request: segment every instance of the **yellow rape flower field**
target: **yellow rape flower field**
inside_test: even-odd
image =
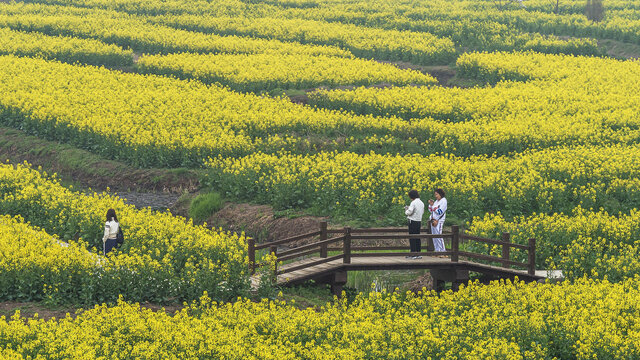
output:
[[[383,83],[397,85],[431,85],[438,82],[432,77],[413,70],[401,70],[394,66],[366,60],[319,56],[314,57],[276,54],[244,55],[229,54],[221,55],[206,55],[182,53],[163,56],[147,56],[140,58],[136,65],[141,72],[164,75],[174,75],[180,78],[187,78],[197,79],[206,83],[217,83],[238,91],[266,91],[278,88],[285,89],[306,89],[321,86],[334,87],[344,85],[370,85]]]
[[[124,66],[133,64],[132,54],[132,50],[125,50],[118,46],[106,44],[98,40],[82,39],[61,36],[59,37],[53,37],[38,33],[27,33],[18,31],[14,31],[7,28],[0,28],[0,54],[13,54],[23,56],[31,56],[40,57],[48,59],[55,59],[71,63],[79,62],[96,65],[115,65]]]
[[[35,300],[49,298],[55,302],[69,301],[90,303],[116,300],[119,294],[130,300],[166,302],[172,299],[195,299],[206,289],[216,289],[211,295],[217,299],[228,299],[245,294],[248,289],[246,243],[243,237],[221,231],[213,231],[168,213],[153,213],[150,209],[137,210],[116,197],[95,194],[86,195],[70,191],[56,181],[48,179],[37,171],[24,166],[0,165],[0,209],[3,214],[19,216],[31,225],[44,230],[30,229],[19,219],[3,218],[2,223],[11,232],[2,232],[4,258],[2,276],[8,287],[3,287],[3,298]],[[110,208],[115,209],[121,221],[126,224],[127,242],[118,254],[106,261],[96,258],[102,251],[102,228],[95,224],[103,224],[103,211]],[[50,249],[54,258],[42,263],[42,269],[33,268],[33,259],[28,256],[44,249]],[[12,233],[20,230],[24,232],[16,245]],[[29,285],[10,285],[21,278]],[[60,248],[60,241],[73,243],[70,247]],[[29,232],[36,238],[31,242]]]
[[[468,234],[497,239],[506,231],[521,246],[536,238],[535,268],[562,270],[565,281],[540,283],[503,280],[484,285],[474,279],[456,291],[374,291],[337,297],[321,306],[305,309],[269,282],[274,257],[258,252],[258,278],[251,279],[247,236],[161,211],[134,207],[106,189],[91,190],[63,181],[46,166],[39,169],[21,161],[40,157],[41,151],[20,155],[0,138],[0,191],[0,302],[32,302],[65,309],[84,308],[61,319],[23,318],[20,311],[0,317],[0,359],[640,359],[640,61],[640,6],[628,0],[501,1],[483,0],[376,1],[366,0],[40,0],[33,2],[0,1],[0,127],[86,150],[101,158],[144,169],[198,172],[200,192],[216,191],[227,201],[269,205],[277,213],[326,217],[333,225],[406,226],[402,209],[410,189],[417,188],[426,200],[437,187],[445,189],[449,203],[446,225],[461,225]],[[122,247],[104,256],[101,242],[106,209],[116,210],[127,240]],[[463,242],[459,250],[501,257],[501,246]],[[145,304],[179,306],[175,313],[149,310]],[[528,261],[527,252],[512,248],[511,260]]]
[[[638,278],[616,283],[582,280],[570,285],[528,285],[508,282],[487,286],[472,284],[455,293],[410,295],[406,294],[373,293],[367,296],[361,295],[349,304],[341,301],[326,306],[320,311],[298,309],[290,303],[265,300],[257,303],[246,300],[223,304],[212,302],[206,296],[173,316],[121,302],[112,307],[100,306],[55,322],[33,319],[26,322],[18,316],[0,322],[0,353],[6,359],[39,358],[89,358],[202,359],[207,358],[250,359],[473,359],[634,358],[638,356]]]

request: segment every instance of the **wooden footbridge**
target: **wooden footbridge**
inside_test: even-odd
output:
[[[256,254],[269,252],[277,258],[276,265],[270,279],[281,286],[298,284],[310,280],[330,284],[334,293],[339,295],[350,271],[429,269],[437,287],[442,288],[445,282],[451,282],[454,289],[469,279],[469,272],[480,273],[485,280],[516,277],[525,281],[536,281],[546,277],[540,272],[536,273],[535,264],[535,239],[529,239],[527,245],[511,243],[509,233],[503,233],[501,240],[482,238],[461,233],[458,226],[452,226],[451,231],[438,235],[428,234],[429,229],[423,229],[420,235],[409,235],[406,228],[382,228],[354,229],[347,227],[340,229],[327,229],[327,222],[322,222],[318,231],[257,245],[253,239],[248,239],[248,251],[252,281],[255,286],[259,281],[259,277],[255,273],[255,269],[266,264],[256,262]],[[408,238],[421,238],[428,251],[416,253],[409,252]],[[434,252],[432,238],[443,238],[447,244],[446,252]],[[492,255],[489,250],[474,251],[473,243],[492,245],[485,249],[501,250],[500,257]],[[512,248],[519,258],[527,258],[526,262],[512,261]]]

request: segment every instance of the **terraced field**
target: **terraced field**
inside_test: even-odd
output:
[[[0,168],[0,300],[99,307],[65,320],[0,320],[0,354],[4,358],[326,358],[569,359],[638,357],[637,277],[640,273],[640,116],[640,65],[635,58],[640,39],[640,6],[633,1],[605,0],[603,14],[582,0],[548,1],[457,0],[453,1],[233,0],[41,0],[0,3],[0,133],[51,143],[48,157],[63,148],[87,155],[34,167],[16,160],[37,158],[45,151],[0,142],[10,158]],[[526,285],[519,283],[471,284],[457,293],[373,294],[335,301],[319,310],[302,310],[276,299],[277,290],[266,281],[257,294],[250,292],[246,237],[161,211],[134,208],[119,198],[69,186],[75,174],[52,175],[52,168],[90,167],[103,161],[106,168],[120,168],[112,181],[145,183],[147,190],[165,182],[181,190],[216,191],[228,202],[266,204],[278,212],[328,217],[331,222],[400,227],[408,189],[417,188],[427,199],[436,187],[445,189],[449,203],[447,223],[465,226],[468,233],[496,239],[507,230],[516,244],[537,238],[536,267],[563,270],[567,281],[560,285]],[[128,236],[124,247],[104,257],[100,238],[106,209],[116,209]],[[176,305],[186,301],[185,309],[172,316],[140,309],[134,302]],[[499,256],[499,249],[488,245],[469,249]],[[265,255],[260,269],[267,277],[273,258]],[[106,175],[91,167],[77,180]]]

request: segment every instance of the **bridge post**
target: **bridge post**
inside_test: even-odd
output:
[[[450,228],[452,228],[452,232],[451,249],[452,252],[451,259],[452,262],[458,262],[459,260],[459,227],[458,225],[454,225]]]
[[[528,263],[529,261],[528,268],[528,274],[531,275],[535,275],[535,271],[536,267],[535,262],[535,252],[536,242],[535,238],[530,238],[529,241],[529,250]]]
[[[327,221],[323,221],[321,222],[320,223],[320,241],[327,240],[328,237],[327,232]],[[328,254],[327,244],[322,244],[320,250],[320,256],[321,258],[325,258],[329,255]]]
[[[503,243],[502,248],[502,259],[505,260],[510,260],[510,246]],[[505,243],[510,243],[510,233],[506,232],[502,232],[502,241]],[[502,263],[503,267],[509,268],[510,267],[507,263]]]
[[[248,238],[247,239],[248,250],[249,270],[251,276],[255,273],[255,239],[254,239],[250,237]]]
[[[274,283],[277,283],[277,269],[278,267],[277,262],[277,258],[276,261],[274,263],[273,275],[273,279]],[[274,256],[277,256],[277,246],[270,246],[270,254]]]
[[[351,228],[349,227],[345,227],[344,230],[343,252],[344,257],[343,259],[343,263],[348,264],[352,263],[351,262]]]

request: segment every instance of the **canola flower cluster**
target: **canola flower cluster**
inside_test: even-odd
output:
[[[66,243],[61,242],[44,231],[35,229],[22,221],[20,217],[12,218],[8,216],[0,215],[0,253],[4,256],[0,257],[0,299],[7,300],[38,300],[46,297],[48,289],[51,296],[61,297],[54,300],[59,301],[94,299],[97,294],[91,292],[96,290],[95,285],[100,285],[99,281],[91,285],[83,282],[83,280],[91,279],[94,272],[99,272],[102,268],[99,256],[87,252],[85,244],[73,241]],[[78,289],[83,294],[77,294]]]
[[[431,85],[437,83],[437,79],[414,70],[402,70],[390,64],[384,64],[370,60],[323,56],[287,55],[271,53],[263,54],[204,54],[180,53],[167,55],[153,55],[141,57],[135,65],[139,72],[175,76],[185,79],[196,79],[209,84],[219,84],[237,91],[256,92],[278,89],[306,89],[321,86],[335,87],[345,85],[369,85],[383,83],[398,85]]]
[[[178,14],[198,14],[225,15],[229,16],[242,14],[245,11],[249,11],[254,14],[259,14],[264,16],[277,10],[278,6],[269,6],[265,3],[257,4],[252,4],[239,0],[219,0],[214,3],[204,0],[191,1],[175,0],[38,0],[38,3],[53,5],[59,5],[72,6],[80,8],[105,9],[131,14],[149,16],[155,15]],[[306,1],[304,0],[292,0],[295,1]]]
[[[248,272],[246,243],[243,236],[209,229],[165,212],[153,212],[149,209],[138,210],[114,196],[97,194],[85,195],[66,189],[56,181],[26,166],[0,165],[0,214],[22,217],[28,223],[63,241],[71,241],[69,249],[53,251],[55,258],[69,256],[69,261],[43,261],[44,273],[21,259],[30,254],[35,255],[41,247],[43,252],[36,257],[46,256],[45,248],[55,247],[45,234],[36,230],[26,233],[20,244],[25,244],[24,248],[9,247],[3,259],[9,261],[8,268],[0,272],[9,276],[14,270],[23,274],[27,285],[11,293],[2,293],[3,297],[14,296],[36,300],[46,297],[56,301],[75,301],[92,302],[115,301],[120,293],[130,301],[152,301],[161,302],[196,299],[206,290],[216,299],[228,299],[244,294],[248,289]],[[101,253],[106,209],[115,209],[126,235],[126,241],[122,248],[96,269],[95,253]],[[3,234],[1,242],[12,242],[11,233]],[[54,281],[46,288],[42,287],[45,281]],[[12,226],[11,221],[5,218],[1,221]],[[27,244],[32,234],[33,242]],[[18,229],[25,227],[17,224]]]
[[[276,52],[286,54],[299,54],[349,57],[353,56],[349,51],[329,46],[317,46],[271,40],[234,36],[223,36],[187,31],[164,26],[151,24],[143,18],[119,13],[114,11],[72,8],[61,6],[48,6],[37,4],[4,4],[0,5],[0,26],[11,28],[16,30],[41,32],[53,36],[60,35],[94,39],[142,52],[157,53],[169,53],[180,51],[211,53],[251,53]]]
[[[528,2],[525,8],[512,8],[507,11],[495,8],[491,9],[486,6],[478,12],[479,20],[488,20],[508,25],[522,31],[534,32],[566,36],[585,37],[589,36],[604,39],[610,39],[630,43],[638,44],[638,34],[640,34],[640,21],[639,17],[640,11],[634,3],[622,0],[612,0],[605,3],[605,9],[602,21],[590,21],[585,14],[585,1],[571,0],[560,3],[557,14],[552,4],[543,0],[533,0]],[[472,6],[478,6],[472,1],[466,1]]]
[[[172,167],[201,165],[206,157],[219,155],[232,156],[245,155],[256,151],[275,152],[288,148],[296,148],[298,140],[293,134],[315,134],[326,137],[338,134],[378,134],[382,136],[392,134],[406,138],[412,135],[412,125],[398,118],[375,118],[371,116],[357,116],[296,105],[287,100],[261,97],[251,94],[241,94],[216,86],[207,86],[197,81],[184,81],[149,75],[128,74],[87,66],[75,66],[35,59],[0,56],[0,123],[43,137],[69,143],[113,159],[124,160],[140,166],[167,166]]]
[[[536,253],[540,267],[562,269],[565,277],[572,280],[583,277],[599,279],[605,278],[611,281],[617,282],[640,274],[640,213],[636,204],[629,212],[620,212],[588,209],[578,206],[569,214],[551,214],[539,213],[526,216],[522,215],[509,220],[499,212],[474,218],[468,230],[477,235],[497,238],[502,231],[510,231],[512,241],[523,244],[530,238],[537,238]],[[473,251],[500,256],[500,249],[491,245],[475,244],[464,244]],[[513,256],[520,261],[526,261],[526,255],[512,248]],[[638,185],[633,185],[628,191],[637,193]],[[604,202],[616,202],[616,199],[608,198]]]
[[[80,62],[85,64],[115,66],[125,66],[133,64],[132,51],[123,49],[115,45],[106,44],[100,41],[88,39],[81,39],[69,37],[57,36],[50,36],[39,33],[27,33],[18,31],[14,31],[7,28],[0,28],[0,54],[13,54],[19,56],[27,56],[58,60],[70,63]]]
[[[590,21],[585,15],[585,0],[560,1],[557,12],[552,3],[545,0],[528,1],[524,8],[515,2],[500,3],[474,0],[436,1],[408,4],[403,1],[372,2],[368,0],[320,2],[305,0],[251,3],[236,1],[218,2],[214,5],[204,1],[189,2],[173,1],[124,1],[86,0],[61,1],[57,0],[43,0],[39,2],[57,5],[73,5],[86,8],[107,9],[148,18],[181,28],[187,27],[207,32],[214,30],[230,33],[242,33],[257,37],[273,37],[292,38],[305,42],[340,41],[340,36],[335,33],[330,36],[314,29],[312,24],[317,23],[320,28],[339,28],[341,32],[354,25],[366,32],[374,34],[376,30],[399,31],[417,33],[429,33],[453,42],[458,48],[492,51],[527,50],[556,54],[597,55],[602,53],[594,37],[636,43],[640,32],[639,12],[630,2],[622,0],[607,1],[604,20],[599,22]],[[216,24],[230,17],[236,18],[235,23],[223,28]],[[300,34],[298,27],[308,29],[314,36],[311,40]],[[354,36],[352,43],[363,42]],[[207,14],[207,20],[201,14]]]
[[[562,268],[571,278],[595,271],[616,280],[637,273],[636,261],[624,262],[634,256],[640,248],[635,242],[638,231],[632,231],[624,236],[613,236],[633,224],[637,214],[627,217],[616,214],[640,207],[640,171],[639,146],[619,146],[607,147],[590,146],[529,151],[516,156],[494,157],[479,156],[464,158],[445,155],[391,155],[342,153],[322,153],[308,156],[285,154],[272,155],[258,154],[236,159],[220,158],[210,160],[209,184],[221,190],[231,197],[243,198],[243,194],[251,194],[249,200],[271,204],[280,209],[304,207],[318,213],[328,213],[349,218],[372,219],[384,214],[386,222],[399,225],[404,217],[402,207],[407,201],[406,194],[412,188],[418,189],[428,199],[435,188],[446,188],[448,201],[455,206],[454,214],[468,218],[476,215],[469,232],[491,238],[499,238],[502,231],[512,232],[516,242],[526,245],[529,238],[538,238],[536,262],[538,268]],[[613,221],[611,232],[585,234],[580,243],[573,243],[579,237],[567,229],[570,223],[578,229],[590,229],[589,217],[600,217],[600,228],[607,228],[607,221]],[[582,217],[571,217],[561,222],[554,220],[573,213],[575,207],[587,209],[604,209],[599,213],[590,212]],[[472,251],[500,256],[501,248],[466,244]],[[590,239],[607,239],[605,253],[590,247]],[[577,244],[587,245],[584,251],[593,250],[589,256],[579,255]],[[526,254],[512,249],[515,260],[526,261]],[[479,217],[488,212],[501,214],[500,220]],[[548,220],[543,214],[556,214]],[[518,216],[530,216],[526,221]]]
[[[636,62],[580,58],[574,62],[583,66],[611,65],[611,71],[599,76],[596,72],[574,70],[575,78],[543,79],[527,82],[532,94],[522,92],[521,83],[503,83],[485,105],[479,106],[480,98],[472,101],[465,94],[455,101],[467,107],[439,110],[436,102],[434,114],[441,118],[460,109],[467,113],[487,108],[470,120],[452,123],[427,117],[406,121],[394,116],[387,117],[359,116],[296,105],[282,99],[272,99],[240,94],[215,86],[158,77],[119,73],[101,69],[6,56],[0,58],[3,94],[0,103],[4,110],[3,123],[50,138],[71,143],[111,158],[125,160],[141,166],[199,166],[207,156],[241,156],[256,152],[276,153],[282,150],[308,152],[310,144],[299,136],[310,135],[323,137],[370,138],[364,142],[372,144],[382,138],[404,154],[416,148],[419,153],[442,152],[464,156],[476,154],[507,154],[517,151],[555,146],[580,145],[633,144],[640,135],[633,109],[638,105],[637,77],[640,67]],[[528,55],[496,54],[527,65]],[[512,100],[505,102],[496,95],[504,95],[510,86],[514,86]],[[322,145],[338,150],[345,149],[345,144],[327,142]],[[441,104],[460,93],[443,93]],[[105,115],[111,119],[111,126],[101,125]],[[591,101],[585,104],[584,96],[590,96]],[[478,58],[489,56],[477,53]]]
[[[384,60],[406,61],[418,64],[446,64],[455,59],[456,53],[452,40],[437,37],[426,32],[417,32],[370,28],[348,24],[332,23],[311,20],[297,19],[282,19],[266,17],[208,17],[200,15],[183,15],[159,17],[150,20],[155,23],[211,33],[249,36],[312,44],[337,46],[348,50],[356,56]]]
[[[339,301],[325,305],[319,312],[313,309],[299,310],[292,302],[264,300],[258,303],[246,300],[223,304],[210,301],[206,294],[198,301],[172,315],[120,301],[116,306],[101,305],[72,316],[53,321],[32,318],[26,321],[17,313],[10,319],[0,322],[0,355],[7,359],[46,358],[191,359],[217,358],[232,359],[515,359],[619,359],[640,357],[640,306],[639,281],[637,277],[617,283],[605,281],[583,280],[558,285],[515,282],[497,282],[487,286],[473,283],[457,292],[427,293],[417,295],[382,292],[358,296],[353,302]]]
[[[427,32],[453,41],[457,47],[473,50],[497,51],[524,50],[556,54],[597,55],[602,54],[596,40],[585,35],[575,35],[580,37],[558,38],[553,31],[545,31],[541,34],[534,31],[543,29],[530,29],[518,27],[516,21],[510,22],[510,16],[518,17],[526,15],[529,19],[539,15],[535,12],[514,12],[509,9],[496,9],[496,3],[473,1],[434,1],[409,4],[403,1],[390,1],[383,3],[375,3],[366,0],[357,2],[333,2],[328,6],[320,6],[310,9],[286,9],[279,16],[287,18],[302,18],[310,20],[352,24],[385,29],[393,29],[417,32]]]
[[[491,51],[526,50],[556,54],[597,55],[601,52],[594,38],[637,43],[640,29],[639,16],[640,12],[633,2],[621,0],[606,1],[604,19],[598,22],[589,20],[585,14],[585,0],[559,1],[555,10],[556,2],[541,0],[528,0],[523,3],[512,1],[501,2],[468,0],[442,1],[433,1],[409,4],[402,0],[374,3],[368,0],[352,2],[333,2],[310,9],[286,9],[282,16],[355,24],[372,27],[428,32],[443,37],[451,38],[459,46],[470,49]]]
[[[581,145],[634,144],[640,137],[635,109],[640,105],[639,91],[640,65],[637,61],[622,61],[610,59],[527,53],[471,53],[462,55],[457,62],[458,72],[485,82],[499,82],[496,86],[466,89],[450,89],[438,87],[397,87],[385,89],[361,88],[350,90],[319,91],[311,95],[311,103],[325,108],[346,109],[358,114],[372,114],[378,116],[397,116],[408,120],[417,127],[429,132],[430,136],[422,145],[427,151],[435,152],[440,151],[465,156],[485,153],[502,155],[524,150],[557,146]],[[505,80],[528,80],[523,82]]]
[[[580,55],[596,55],[602,53],[594,39],[580,38],[562,39],[556,36],[528,33],[526,29],[518,29],[503,21],[503,12],[489,7],[480,9],[478,1],[436,1],[410,5],[400,1],[390,1],[383,4],[368,1],[352,2],[318,2],[311,0],[270,1],[248,4],[238,1],[216,2],[215,6],[208,2],[124,1],[111,2],[103,0],[73,0],[73,5],[85,7],[111,9],[137,15],[148,16],[152,22],[198,31],[237,34],[297,41],[305,43],[329,43],[352,49],[362,56],[391,56],[398,59],[399,54],[382,53],[379,48],[388,46],[395,40],[382,40],[402,29],[404,33],[430,33],[452,41],[457,47],[495,51],[518,50],[530,50],[549,53],[566,53]],[[361,39],[357,32],[371,35],[370,39]],[[56,0],[45,0],[46,4],[61,4]],[[377,43],[375,52],[369,46]],[[331,33],[319,29],[333,29]],[[406,42],[411,48],[415,43]],[[401,58],[408,58],[406,53]]]
[[[233,196],[245,194],[258,201],[272,204],[279,208],[288,208],[302,205],[339,214],[349,214],[365,219],[385,213],[390,218],[400,221],[404,215],[401,211],[393,211],[406,202],[406,193],[412,188],[422,189],[427,195],[436,188],[448,189],[450,201],[470,215],[501,211],[508,217],[537,212],[570,212],[576,206],[599,208],[604,207],[616,212],[640,206],[640,192],[634,190],[639,184],[640,166],[640,147],[627,146],[559,148],[530,151],[514,156],[497,157],[477,156],[464,158],[447,155],[424,155],[359,154],[344,152],[321,153],[310,155],[276,154],[255,154],[239,158],[213,158],[209,162],[211,184]]]

